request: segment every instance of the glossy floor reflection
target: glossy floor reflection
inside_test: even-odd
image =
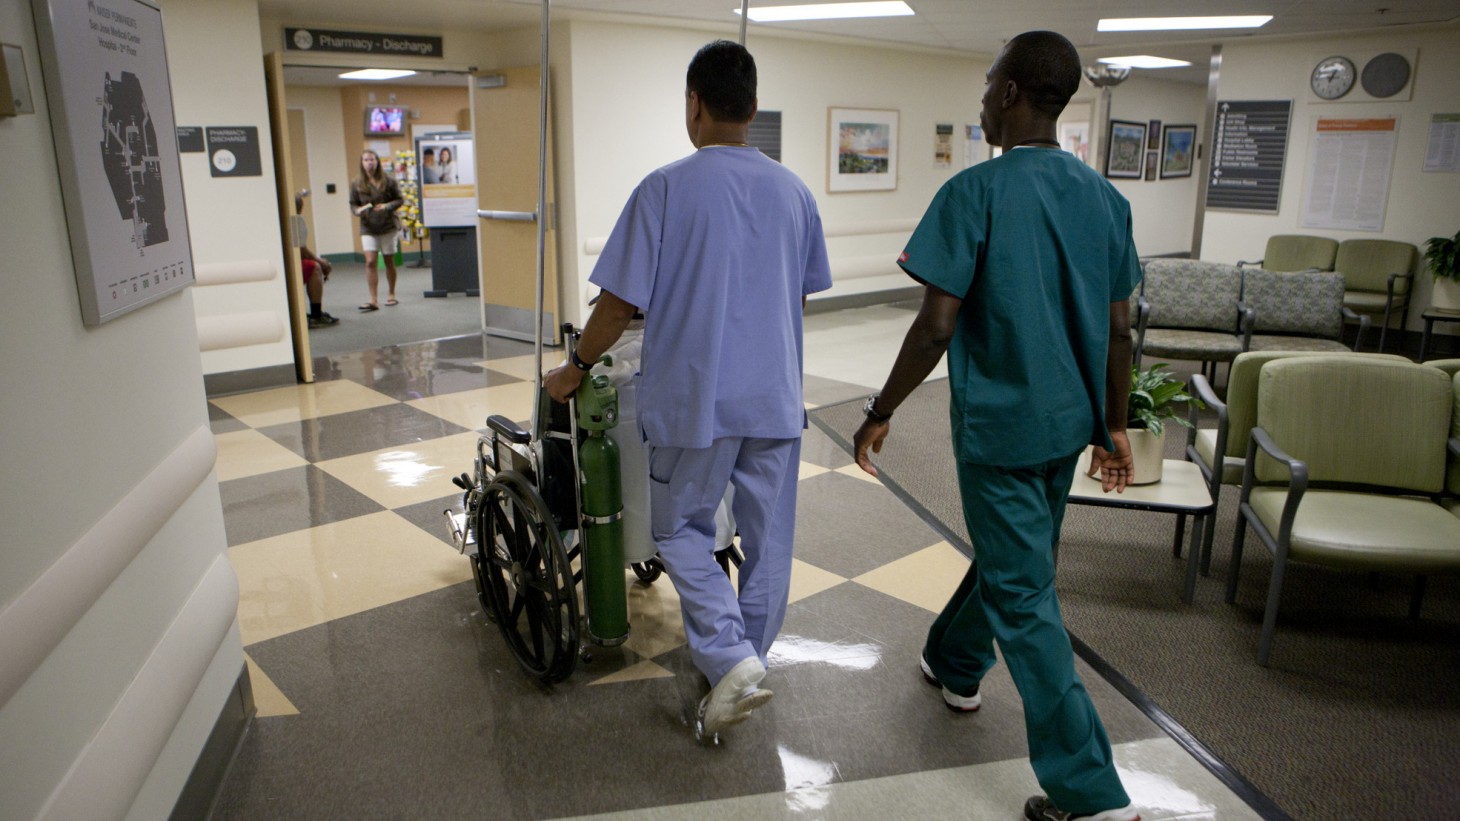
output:
[[[493,412],[524,422],[531,414],[533,355],[529,345],[466,337],[319,359],[317,384],[215,399],[211,405],[230,550],[241,585],[240,618],[259,714],[224,788],[216,818],[326,818],[1015,818],[1036,786],[1027,762],[1019,699],[1002,665],[983,684],[984,709],[974,715],[953,715],[921,680],[916,660],[925,630],[967,565],[961,554],[817,428],[804,434],[791,605],[764,684],[777,694],[767,707],[711,745],[694,742],[690,725],[706,683],[689,661],[676,595],[667,577],[646,585],[628,574],[631,636],[620,648],[596,648],[567,681],[547,689],[523,674],[493,625],[485,623],[467,562],[447,543],[444,511],[460,507],[450,476],[469,469],[478,429]],[[1146,818],[1253,818],[1257,815],[1088,667],[1080,669],[1106,721],[1126,782]],[[857,398],[879,385],[914,314],[903,306],[880,306],[807,318],[806,398],[811,407]]]

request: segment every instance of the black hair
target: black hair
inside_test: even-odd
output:
[[[686,91],[696,93],[713,119],[722,122],[744,123],[750,120],[754,112],[757,89],[757,73],[754,59],[742,45],[726,40],[716,40],[700,49],[690,63],[686,78]]]
[[[434,148],[428,147],[423,150],[423,156],[435,156]]]
[[[1082,71],[1077,50],[1067,38],[1053,31],[1031,31],[1018,35],[1006,44],[1000,63],[1003,79],[1015,81],[1021,95],[1025,96],[1036,113],[1051,119],[1057,118],[1078,88]]]

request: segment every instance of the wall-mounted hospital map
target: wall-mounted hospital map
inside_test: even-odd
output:
[[[193,283],[194,276],[160,9],[146,0],[34,0],[41,54],[83,319],[89,326],[102,323],[171,294]]]

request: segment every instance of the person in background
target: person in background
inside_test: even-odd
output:
[[[451,149],[447,147],[442,147],[439,152],[438,173],[438,181],[443,184],[452,184],[458,182],[456,167]]]
[[[1128,299],[1140,278],[1129,204],[1101,175],[1058,147],[1056,120],[1081,82],[1081,64],[1074,45],[1054,32],[1027,32],[1008,42],[989,69],[980,120],[991,144],[1002,147],[1003,155],[957,174],[938,192],[897,262],[925,287],[923,302],[882,391],[867,399],[865,420],[854,435],[855,461],[874,476],[871,454],[884,447],[893,413],[948,351],[951,425],[963,510],[975,555],[964,579],[932,625],[921,654],[921,672],[954,711],[971,712],[980,707],[979,683],[995,663],[996,640],[1023,701],[1029,756],[1038,782],[1047,794],[1029,798],[1023,810],[1028,821],[1140,821],[1121,782],[1104,727],[1077,672],[1056,595],[1054,553],[1080,453],[1092,444],[1091,474],[1100,471],[1105,492],[1122,490],[1134,477],[1125,426],[1132,365]]]
[[[302,238],[300,247],[302,276],[310,303],[308,325],[310,329],[329,327],[339,323],[339,319],[323,311],[322,304],[324,282],[327,281],[332,270],[332,265],[328,260],[318,256],[306,245],[307,238]],[[294,200],[297,214],[303,214],[303,196],[297,193]]]
[[[423,185],[435,184],[439,182],[439,169],[436,164],[435,149],[427,146],[422,152],[421,173],[422,178],[421,183]]]
[[[645,314],[638,421],[648,455],[651,530],[662,561],[678,593],[692,660],[713,686],[699,703],[695,724],[704,737],[744,720],[772,696],[760,687],[769,650],[784,619],[789,594],[801,436],[806,424],[802,390],[802,316],[806,295],[829,288],[832,281],[815,197],[795,174],[748,145],[748,126],[756,111],[757,73],[752,55],[738,44],[721,40],[701,48],[688,67],[685,93],[686,129],[696,152],[649,174],[632,193],[589,279],[603,290],[570,362],[548,373],[544,385],[555,400],[565,402],[601,355],[616,342],[638,309]],[[739,593],[715,560],[715,512],[730,485],[735,487],[732,509],[745,558],[739,572]]]
[[[404,202],[396,180],[383,170],[379,157],[374,151],[366,150],[361,155],[359,173],[352,185],[350,200],[351,207],[360,220],[361,241],[364,252],[370,301],[359,306],[360,311],[367,312],[379,310],[377,258],[383,253],[388,287],[387,307],[398,304],[396,297],[397,272],[394,259],[400,223],[394,213]]]

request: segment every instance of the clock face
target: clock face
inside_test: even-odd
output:
[[[1367,93],[1376,98],[1386,98],[1394,95],[1401,91],[1409,81],[1411,68],[1408,60],[1401,55],[1390,52],[1377,55],[1366,64],[1361,75],[1361,85]]]
[[[1338,99],[1348,93],[1353,86],[1356,76],[1355,65],[1348,59],[1341,56],[1333,56],[1320,61],[1314,69],[1310,78],[1310,84],[1313,91],[1318,97],[1328,100]]]

